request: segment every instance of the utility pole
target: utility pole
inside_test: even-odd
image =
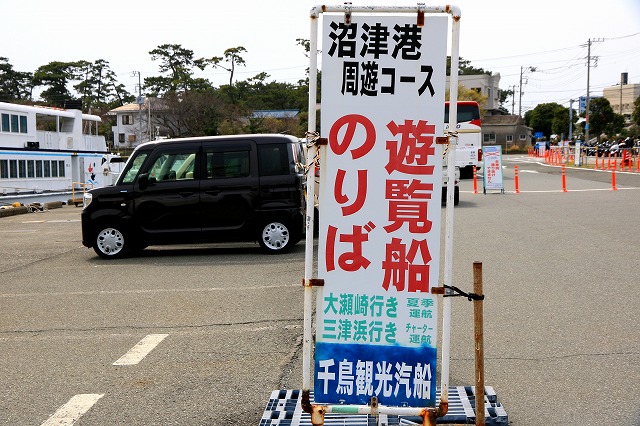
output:
[[[573,122],[572,124],[573,116],[572,118],[573,113],[572,106],[575,101],[574,99],[570,99],[569,102],[570,102],[569,119],[569,140],[572,141],[573,139]]]
[[[527,67],[523,67],[521,66],[520,76],[519,93],[519,115],[522,116],[522,106],[521,102],[523,93],[522,91],[523,79],[523,74],[526,72],[535,72],[537,68],[531,66]],[[525,83],[526,85],[526,80]]]
[[[512,115],[514,115],[515,97],[515,85],[512,85]]]
[[[589,121],[590,107],[590,75],[591,53],[591,46],[592,42],[600,42],[604,39],[594,40],[589,39],[587,44],[588,48],[587,65],[587,87],[585,113],[585,118],[586,122],[585,129],[585,143],[588,143],[589,139],[589,130],[590,125]],[[596,62],[595,66],[597,66],[597,58],[595,56]]]
[[[139,79],[138,88],[139,93],[136,101],[138,105],[139,109],[139,114],[138,125],[140,138],[141,140],[137,142],[142,142],[142,113],[141,109],[142,105],[141,86],[141,75],[139,71],[133,71],[133,76],[137,75]]]
[[[585,118],[586,122],[585,127],[585,143],[589,144],[589,115],[590,97],[589,93],[590,87],[590,63],[591,59],[590,57],[591,43],[591,39],[588,39],[588,47],[587,70],[587,89],[586,93],[585,114]]]

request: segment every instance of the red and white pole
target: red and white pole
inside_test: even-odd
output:
[[[475,165],[473,167],[473,184],[474,194],[476,194],[478,193],[477,180],[477,169]]]

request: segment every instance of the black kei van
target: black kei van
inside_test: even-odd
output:
[[[298,137],[276,134],[261,134],[173,139],[144,143],[135,149],[115,185],[86,192],[82,214],[82,243],[87,247],[92,247],[101,258],[116,258],[129,255],[150,245],[194,243],[257,241],[266,252],[275,253],[284,252],[300,241],[304,233],[305,204],[304,153]]]

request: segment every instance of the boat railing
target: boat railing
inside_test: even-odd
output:
[[[83,141],[85,150],[105,151],[107,150],[106,141],[105,137],[100,135],[91,135],[83,134]]]
[[[40,148],[60,150],[73,149],[73,134],[64,132],[40,131],[36,131],[37,139],[40,144]],[[70,147],[69,142],[71,142]]]

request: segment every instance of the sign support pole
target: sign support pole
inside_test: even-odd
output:
[[[459,65],[460,11],[452,18],[452,27],[450,90],[450,98],[449,129],[457,129],[458,72]],[[442,359],[441,372],[441,394],[440,403],[442,407],[448,408],[449,374],[450,364],[450,341],[452,302],[450,297],[443,297]],[[444,282],[445,288],[452,287],[454,208],[454,191],[448,190],[447,194],[446,207],[444,263]],[[449,134],[449,147],[447,157],[447,188],[455,188],[455,154],[457,146],[457,131]]]
[[[483,321],[483,301],[480,297],[474,300],[474,330],[475,352],[475,380],[476,426],[485,426],[484,384],[484,356]],[[482,262],[476,261],[473,266],[474,293],[479,296],[483,296]]]
[[[316,157],[318,153],[317,143],[310,144],[311,135],[316,134],[316,103],[317,81],[318,29],[318,17],[312,14],[311,18],[309,58],[310,56],[309,79],[308,115],[307,147],[306,188],[307,193],[306,208],[306,220],[305,229],[306,233],[305,250],[304,293],[303,347],[303,369],[302,398],[303,408],[310,405],[312,336],[313,288],[311,284],[313,275],[313,261],[314,255],[313,244],[315,201],[315,183]]]

